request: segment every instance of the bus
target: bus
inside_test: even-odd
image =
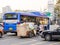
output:
[[[24,22],[35,22],[40,19],[37,18],[43,18],[43,16],[45,20],[45,18],[48,19],[47,25],[49,25],[48,21],[49,23],[49,21],[48,17],[44,16],[36,15],[32,13],[26,12],[7,12],[9,13],[5,13],[3,16],[3,21],[4,29],[4,33],[11,32],[12,33],[16,33],[17,31],[16,32],[17,28],[17,25],[20,24]]]

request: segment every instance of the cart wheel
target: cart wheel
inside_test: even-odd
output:
[[[32,39],[33,35],[30,31],[29,36],[30,39],[31,37]]]
[[[2,33],[0,33],[0,38],[2,38]]]
[[[17,37],[20,39],[23,37],[19,36]]]
[[[15,34],[17,37],[17,32]]]
[[[4,34],[7,34],[7,32],[4,32]]]

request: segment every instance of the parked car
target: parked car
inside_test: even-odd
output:
[[[48,41],[55,39],[60,39],[60,27],[58,27],[58,28],[51,31],[52,30],[48,30],[41,32],[41,35],[40,33],[41,37],[42,38],[43,38]]]
[[[3,32],[3,25],[0,24],[0,37],[1,39],[4,33]]]

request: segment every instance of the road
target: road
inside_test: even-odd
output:
[[[0,38],[0,45],[60,45],[60,41],[44,41],[44,39],[43,39],[39,36],[31,38],[22,38],[20,39],[16,36],[9,34],[7,34],[2,37],[4,38]]]

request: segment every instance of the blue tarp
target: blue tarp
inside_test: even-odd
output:
[[[48,19],[47,15],[44,14],[40,12],[7,12],[10,13],[14,13],[12,14],[16,13],[20,13],[21,15],[32,16],[43,17],[47,17]]]
[[[47,17],[48,16],[44,14],[39,12],[20,12],[22,15],[31,16],[43,17]]]
[[[39,16],[40,17],[46,17],[48,16],[43,13],[39,12],[29,12]]]
[[[41,15],[41,13],[39,12],[30,12],[36,15]]]
[[[39,16],[34,14],[33,13],[27,12],[26,12],[22,12],[19,14],[27,16]]]

